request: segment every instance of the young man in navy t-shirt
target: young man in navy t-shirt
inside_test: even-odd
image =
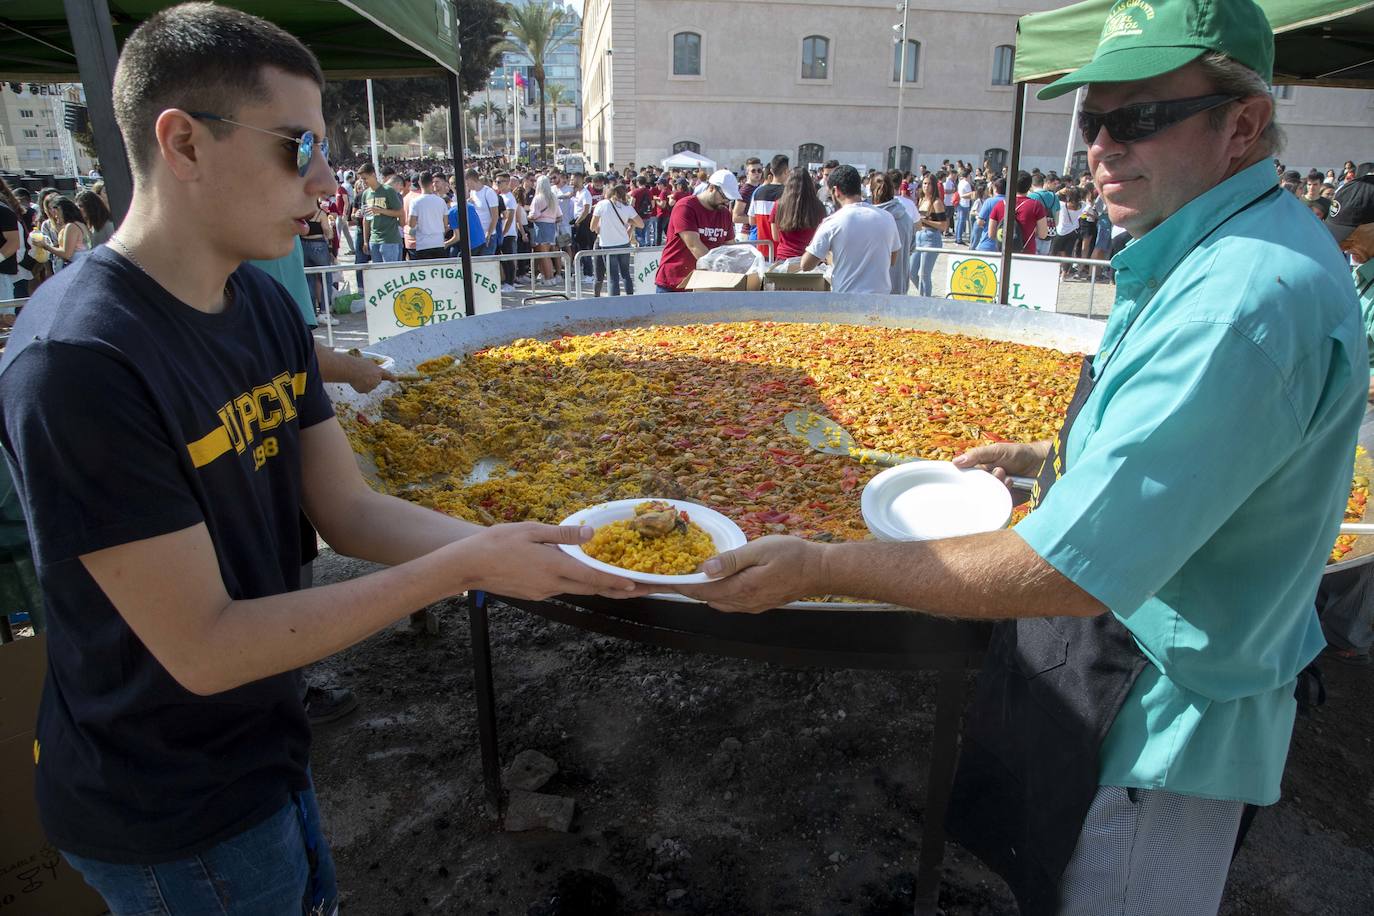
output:
[[[116,912],[333,913],[338,902],[308,769],[309,730],[298,690],[297,669],[359,641],[435,600],[475,588],[534,599],[567,592],[633,595],[626,580],[594,573],[553,546],[583,539],[590,531],[530,524],[477,527],[369,489],[323,390],[312,341],[285,289],[244,260],[281,257],[332,183],[321,105],[322,74],[311,52],[283,30],[237,10],[200,3],[170,8],[148,19],[125,42],[113,85],[115,110],[134,175],[133,205],[114,237],[42,287],[19,318],[0,364],[0,436],[28,521],[48,616],[48,669],[34,747],[37,803],[48,837]],[[336,550],[393,567],[334,586],[300,590],[302,510]]]

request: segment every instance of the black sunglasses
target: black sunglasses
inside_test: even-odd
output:
[[[317,138],[312,131],[307,130],[299,137],[294,137],[271,130],[242,123],[209,112],[189,111],[186,113],[195,119],[221,122],[278,137],[296,144],[295,166],[300,177],[304,178],[309,169],[317,143],[321,154],[327,164],[329,153],[329,143],[327,138]]]
[[[1086,143],[1092,144],[1104,126],[1113,140],[1119,143],[1129,143],[1146,139],[1190,117],[1239,99],[1233,95],[1215,94],[1190,98],[1139,103],[1126,105],[1111,111],[1098,113],[1080,110],[1078,117],[1078,127]]]

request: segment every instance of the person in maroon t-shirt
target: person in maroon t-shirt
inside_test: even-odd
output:
[[[630,202],[645,225],[635,230],[638,243],[641,247],[652,247],[658,245],[657,220],[655,216],[655,193],[648,177],[642,176],[634,180],[634,187],[630,194]]]
[[[1017,200],[1015,216],[1023,241],[1021,253],[1036,254],[1036,240],[1048,238],[1048,212],[1043,204],[1036,198],[1023,196],[1029,192],[1033,177],[1027,172],[1021,171],[1017,183]],[[1002,237],[999,233],[1006,218],[1006,200],[996,202],[989,214],[989,236],[1000,241]]]
[[[737,178],[730,171],[722,169],[709,176],[706,189],[696,196],[689,195],[673,204],[667,236],[655,281],[658,292],[677,292],[682,283],[695,268],[699,258],[709,250],[729,243],[734,238],[734,227],[731,213],[733,202],[740,200]]]

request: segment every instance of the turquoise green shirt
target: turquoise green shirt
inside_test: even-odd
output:
[[[1367,344],[1371,349],[1370,364],[1374,368],[1374,259],[1358,265],[1354,270],[1354,277],[1366,334]]]
[[[1094,366],[1095,385],[1066,441],[1067,470],[1038,508],[1014,529],[1046,561],[1106,606],[1129,629],[1148,662],[1103,743],[1099,783],[1264,804],[1277,801],[1295,713],[1295,676],[1325,645],[1312,600],[1342,517],[1369,378],[1365,336],[1349,272],[1330,236],[1290,193],[1263,194],[1276,184],[1272,165],[1265,160],[1202,194],[1113,259],[1118,293]]]
[[[250,260],[249,263],[265,272],[285,287],[299,307],[306,325],[314,329],[318,324],[311,295],[307,284],[301,240],[297,237],[292,251],[281,258],[270,260]]]

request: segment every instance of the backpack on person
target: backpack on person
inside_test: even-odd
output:
[[[998,235],[998,240],[1002,245],[1004,251],[1009,237],[1012,252],[1024,252],[1026,245],[1026,239],[1018,220],[1014,217],[1005,220],[999,228]],[[1024,198],[1017,204],[1017,216],[1021,205],[1026,202]]]

